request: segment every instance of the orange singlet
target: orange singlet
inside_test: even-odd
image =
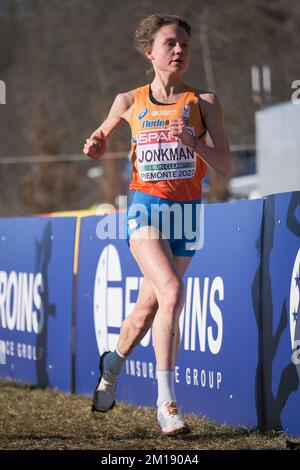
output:
[[[168,128],[170,118],[178,119],[183,118],[190,132],[199,138],[204,140],[206,131],[199,105],[197,91],[193,88],[186,85],[186,91],[182,93],[180,98],[175,104],[166,104],[158,103],[152,95],[150,85],[148,84],[136,89],[133,109],[130,121],[132,136],[131,156],[133,167],[133,176],[130,186],[130,190],[138,190],[148,194],[177,201],[190,201],[201,198],[201,181],[206,172],[207,166],[196,154],[193,150],[177,141],[171,134]]]

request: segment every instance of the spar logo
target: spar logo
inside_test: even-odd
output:
[[[300,249],[299,249],[295,259],[292,275],[291,281],[290,296],[290,334],[292,350],[293,351],[292,358],[292,362],[296,365],[299,377],[300,379],[300,313],[299,315],[300,307]]]
[[[167,129],[163,130],[153,131],[141,131],[137,133],[137,141],[138,145],[154,144],[161,143],[177,142],[177,138],[173,136],[171,131]]]
[[[140,113],[138,116],[138,119],[141,120],[144,118],[148,111],[148,107],[145,107]]]
[[[173,143],[178,143],[178,142],[177,138],[173,136],[172,132],[168,129],[162,129],[160,130],[149,130],[139,131],[137,134],[137,141],[138,145],[157,144],[175,142]],[[194,128],[188,128],[188,132],[192,135],[194,135]]]
[[[96,272],[94,287],[94,322],[95,332],[98,348],[100,354],[106,350],[111,350],[116,347],[122,322],[133,310],[135,304],[130,300],[135,296],[136,298],[143,278],[136,276],[129,276],[123,278],[122,268],[118,251],[114,245],[110,244],[103,249],[100,256]],[[186,288],[186,301],[180,319],[180,326],[182,345],[185,350],[205,352],[207,350],[216,355],[220,352],[223,340],[223,317],[221,307],[224,300],[224,284],[221,276],[217,276],[212,279],[207,276],[203,279],[188,277]],[[141,342],[142,347],[152,346],[150,329]]]

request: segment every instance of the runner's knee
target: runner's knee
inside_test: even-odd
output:
[[[162,303],[164,307],[170,314],[174,315],[180,315],[181,311],[183,307],[185,296],[185,289],[183,281],[179,278],[174,277],[168,284],[165,289],[165,290],[162,294]]]

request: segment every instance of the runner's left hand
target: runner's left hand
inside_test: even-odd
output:
[[[193,145],[194,140],[192,135],[188,130],[182,119],[171,119],[169,124],[169,128],[171,132],[174,137],[177,137],[178,141],[185,145],[189,147]]]

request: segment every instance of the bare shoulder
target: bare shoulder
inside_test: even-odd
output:
[[[110,116],[117,115],[121,117],[126,120],[128,120],[128,117],[132,108],[134,102],[135,90],[130,90],[130,91],[119,93],[116,96],[112,107],[110,112]]]
[[[196,93],[197,93],[201,102],[205,105],[206,103],[208,104],[215,105],[213,104],[219,105],[220,103],[220,101],[217,95],[213,92],[207,90],[197,89],[196,88]]]
[[[135,89],[130,91],[119,93],[116,95],[115,102],[116,102],[120,105],[126,108],[130,107],[133,104],[135,92]]]
[[[221,103],[217,95],[213,92],[205,90],[196,90],[199,97],[199,104],[203,113],[205,119],[208,124],[211,120],[215,125],[215,121],[219,121],[223,119],[223,113]]]

